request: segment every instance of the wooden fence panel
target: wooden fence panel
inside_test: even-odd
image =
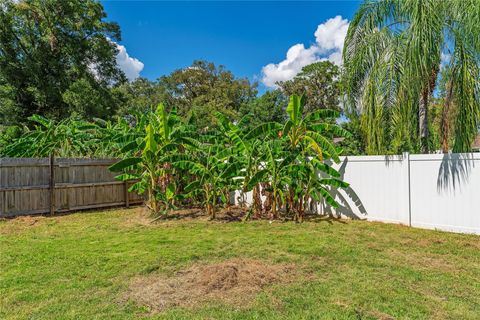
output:
[[[109,171],[108,167],[117,161],[113,159],[73,159],[59,158],[54,160],[53,173],[54,179],[53,208],[55,212],[65,212],[86,209],[136,204],[143,202],[143,198],[135,193],[127,192],[126,188],[130,187],[134,182],[125,183],[114,179],[115,173]],[[45,213],[50,213],[50,159],[16,158],[5,158],[0,160],[0,217]]]

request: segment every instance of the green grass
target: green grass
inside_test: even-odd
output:
[[[308,222],[301,224],[259,221],[244,223],[223,223],[198,220],[168,221],[147,225],[141,209],[132,209],[76,214],[51,218],[41,217],[0,221],[0,319],[136,319],[140,317],[151,317],[157,319],[450,319],[480,319],[480,237],[408,228],[402,226],[358,221]],[[118,301],[132,278],[140,275],[170,273],[200,261],[220,261],[235,257],[263,259],[273,262],[299,263],[310,273],[309,280],[302,280],[286,285],[277,285],[253,297],[251,304],[240,307],[213,301],[190,309],[175,308],[153,315],[134,303],[123,304]]]

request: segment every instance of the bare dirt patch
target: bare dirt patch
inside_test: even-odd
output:
[[[149,211],[145,206],[141,206],[129,209],[125,209],[121,212],[125,214],[120,215],[120,225],[127,227],[144,226],[150,226],[152,221],[151,213]]]
[[[219,301],[236,305],[245,305],[252,301],[256,294],[272,285],[293,282],[299,275],[299,268],[292,264],[274,264],[257,260],[243,259],[234,259],[223,262],[210,264],[198,264],[178,272],[170,277],[165,276],[151,275],[134,279],[121,302],[132,301],[140,305],[148,307],[151,312],[158,312],[173,307],[191,307],[209,301]]]
[[[37,215],[39,216],[23,216],[12,218],[4,219],[0,219],[0,234],[5,235],[15,234],[19,234],[25,232],[43,225],[46,223],[56,223],[58,219],[54,218],[48,217]]]

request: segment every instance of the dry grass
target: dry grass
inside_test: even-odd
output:
[[[207,264],[199,263],[177,272],[172,276],[157,274],[138,277],[133,280],[122,300],[127,301],[132,301],[142,306],[146,306],[150,311],[157,312],[173,307],[193,307],[213,301],[217,301],[239,306],[246,306],[253,302],[257,293],[274,284],[285,284],[298,279],[299,273],[298,267],[292,264],[274,264],[252,259],[231,259],[226,261]]]

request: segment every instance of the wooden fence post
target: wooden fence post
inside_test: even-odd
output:
[[[128,185],[128,181],[124,181],[124,190],[125,204],[126,208],[129,208],[129,198]]]
[[[55,177],[54,158],[54,154],[53,151],[50,155],[49,162],[49,172],[50,170],[49,177],[49,209],[50,215],[54,215],[55,211],[54,204],[55,206]]]

